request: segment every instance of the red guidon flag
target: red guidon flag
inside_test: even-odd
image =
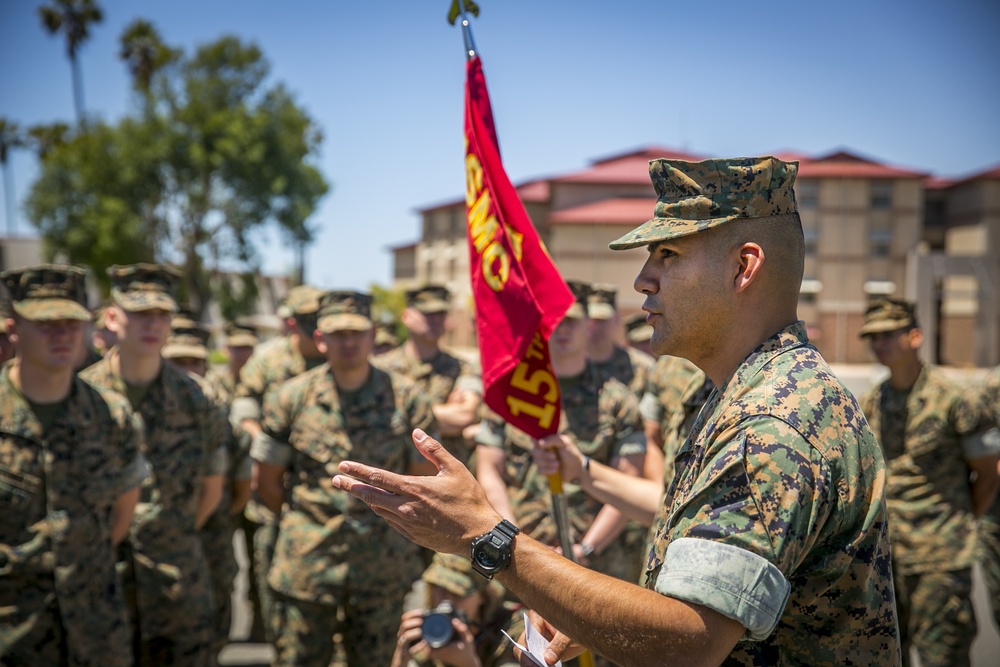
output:
[[[511,424],[537,439],[558,431],[561,409],[560,390],[550,362],[548,338],[573,301],[573,296],[551,260],[501,162],[490,102],[479,56],[467,61],[465,112],[466,154],[465,158],[467,218],[472,292],[475,300],[478,340],[480,349],[486,404]]]

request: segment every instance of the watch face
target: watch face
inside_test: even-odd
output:
[[[501,552],[490,540],[481,544],[476,554],[476,560],[481,566],[487,569],[491,569],[499,567],[502,563],[502,556]]]

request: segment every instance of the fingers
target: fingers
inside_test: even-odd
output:
[[[562,633],[557,631],[555,635],[550,641],[543,654],[545,660],[550,666],[563,658],[567,651],[573,643],[571,639]]]
[[[412,439],[416,447],[423,457],[435,466],[438,471],[443,471],[450,472],[456,465],[460,465],[464,468],[464,464],[459,463],[438,441],[428,435],[422,429],[415,429],[412,433]]]
[[[349,492],[369,504],[381,504],[376,501],[376,494],[383,494],[388,493],[397,495],[401,493],[406,477],[402,475],[352,461],[344,461],[339,464],[340,471],[368,484],[360,485],[354,480],[349,480],[348,485],[343,483],[344,477],[339,475],[334,477],[334,483],[340,488]],[[373,502],[369,502],[370,497]]]

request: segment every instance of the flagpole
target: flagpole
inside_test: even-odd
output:
[[[476,49],[474,39],[472,34],[470,21],[468,19],[464,8],[464,4],[461,4],[461,22],[463,38],[466,51],[467,60],[470,60],[476,56]]]

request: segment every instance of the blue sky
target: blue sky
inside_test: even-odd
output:
[[[711,156],[743,155],[792,150],[814,155],[845,147],[883,161],[944,176],[962,176],[1000,162],[1000,5],[993,0],[843,0],[835,3],[642,0],[623,2],[576,0],[481,0],[482,13],[472,24],[489,85],[506,167],[514,182],[581,169],[592,159],[653,143]],[[138,16],[152,21],[168,44],[190,49],[229,33],[257,43],[271,63],[272,82],[283,81],[325,134],[319,166],[333,187],[312,220],[321,230],[307,257],[307,280],[323,287],[364,287],[391,282],[391,247],[419,238],[418,208],[457,197],[464,191],[462,160],[463,48],[460,30],[445,21],[449,0],[312,1],[294,0],[98,0],[106,15],[81,51],[87,110],[111,121],[132,107],[125,67],[117,58],[118,36]],[[63,39],[47,36],[37,17],[37,1],[0,0],[0,115],[23,125],[73,119],[71,80]],[[19,207],[38,170],[32,152],[22,150],[11,157]],[[271,238],[260,238],[270,248],[264,270],[280,273],[292,265],[292,253]],[[22,234],[29,227],[22,210],[17,218]]]

